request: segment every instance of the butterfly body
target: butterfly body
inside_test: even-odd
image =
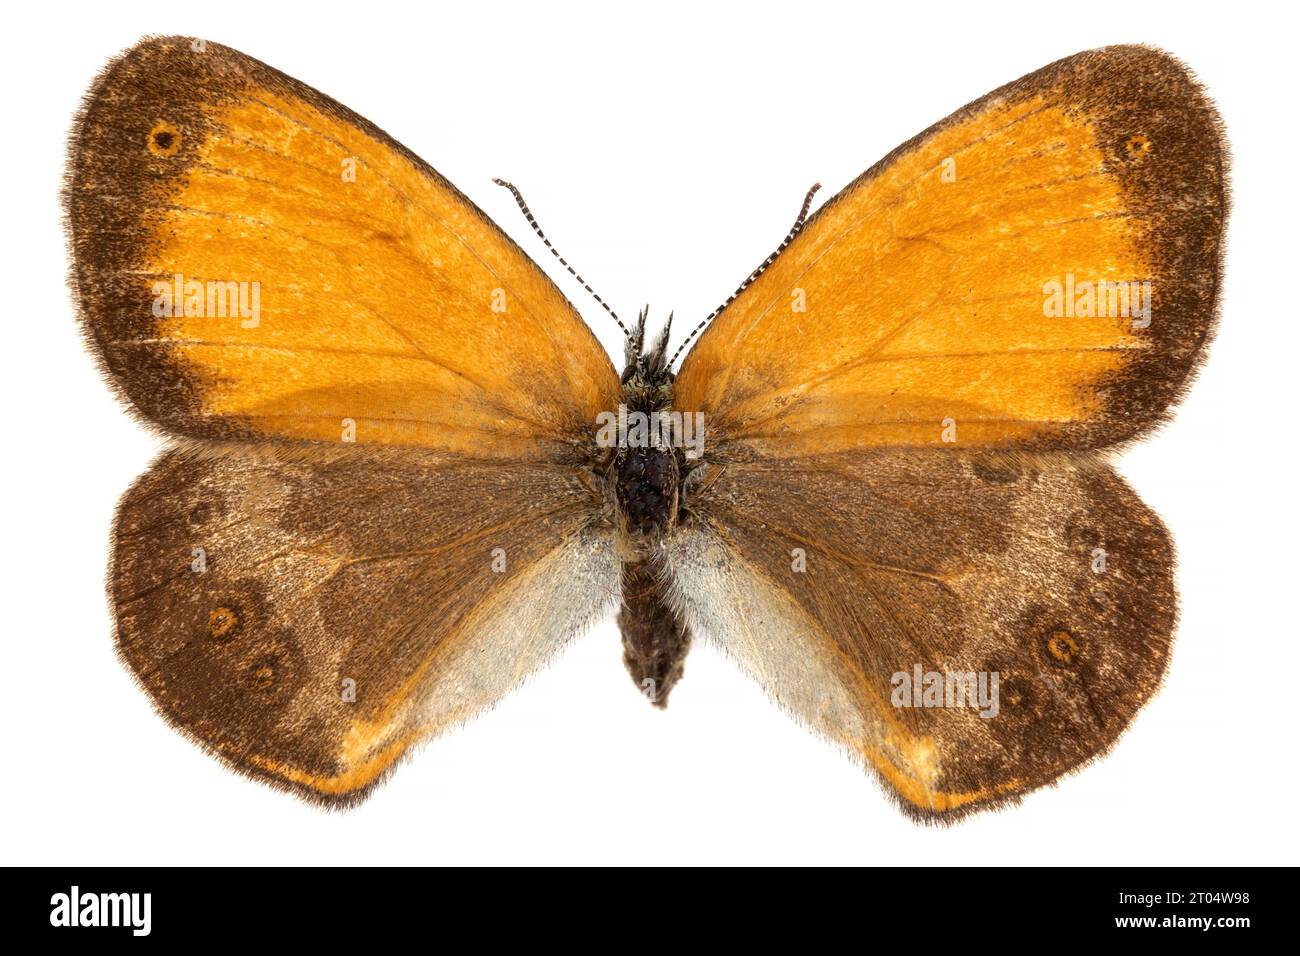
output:
[[[662,430],[656,425],[672,413],[673,377],[664,359],[671,318],[657,341],[648,351],[643,349],[646,315],[643,310],[627,344],[627,364],[621,377],[619,419],[638,415],[638,427],[619,431],[619,443],[612,457],[611,473],[621,557],[619,625],[624,649],[624,662],[635,683],[655,706],[666,707],[669,691],[682,676],[684,660],[692,638],[679,609],[672,607],[666,561],[666,543],[682,518],[682,485],[689,465],[682,449],[672,441],[672,429]]]
[[[72,134],[65,196],[76,293],[88,342],[122,398],[173,442],[122,498],[114,526],[109,589],[119,654],[166,719],[232,768],[331,806],[359,802],[419,743],[485,710],[617,602],[625,663],[638,688],[662,707],[695,637],[733,657],[780,705],[872,771],[909,814],[936,821],[1012,801],[1085,765],[1114,745],[1165,675],[1177,613],[1172,541],[1163,523],[1111,467],[1112,451],[1154,429],[1187,386],[1215,326],[1226,209],[1227,148],[1216,109],[1181,62],[1154,48],[1120,45],[1064,58],[978,99],[896,149],[805,220],[720,309],[675,371],[666,355],[668,327],[646,348],[644,314],[628,335],[622,375],[562,292],[486,215],[418,156],[338,102],[250,57],[212,42],[163,36],[145,40],[109,65],[93,85]]]

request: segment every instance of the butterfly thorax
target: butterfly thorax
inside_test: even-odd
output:
[[[675,447],[658,425],[672,409],[674,376],[666,366],[667,326],[649,350],[644,349],[644,311],[627,343],[627,363],[621,378],[618,441],[610,466],[610,483],[614,489],[620,527],[628,550],[649,557],[676,523],[684,461],[681,449]]]
[[[647,388],[638,381],[625,384],[622,390],[620,417],[633,423],[623,431],[612,461],[612,476],[621,529],[637,552],[651,552],[675,525],[682,471],[679,450],[664,442],[661,434],[652,426],[658,416],[671,410],[672,385],[670,380]]]
[[[648,544],[663,537],[671,528],[676,516],[680,470],[672,449],[652,448],[628,448],[620,448],[616,458],[616,474],[615,487],[619,510],[629,536],[642,539]]]

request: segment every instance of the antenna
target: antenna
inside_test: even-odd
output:
[[[695,328],[674,353],[668,364],[670,369],[678,357],[690,342],[718,315],[726,308],[768,268],[801,230],[805,224],[813,197],[821,187],[821,183],[815,183],[806,194],[799,213],[794,224],[782,242],[749,276],[728,298],[702,321]]]
[[[495,177],[492,182],[509,190],[513,195],[518,206],[535,232],[555,257],[583,287],[611,316],[627,338],[631,339],[631,333],[614,311],[569,264],[561,255],[544,233],[525,201],[519,189],[509,182]]]

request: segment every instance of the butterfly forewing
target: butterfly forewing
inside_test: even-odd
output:
[[[72,140],[66,200],[76,262],[74,278],[88,331],[116,383],[146,417],[174,431],[201,438],[277,438],[339,441],[345,427],[356,443],[416,445],[474,455],[546,458],[570,451],[577,435],[617,399],[617,379],[607,355],[556,287],[494,224],[436,172],[373,125],[314,90],[228,47],[175,37],[143,42],[108,67],[89,95]]]
[[[1043,448],[1095,448],[1135,437],[1159,421],[1183,386],[1213,326],[1226,204],[1224,186],[1226,156],[1218,113],[1183,66],[1163,53],[1143,47],[1118,47],[1079,54],[1044,68],[976,101],[895,150],[822,208],[767,270],[715,320],[684,360],[677,384],[677,405],[709,414],[711,426],[773,458],[874,446],[962,444]]]

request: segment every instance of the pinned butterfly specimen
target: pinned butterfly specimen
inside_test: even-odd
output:
[[[124,497],[115,523],[110,588],[119,653],[167,720],[231,767],[329,805],[361,801],[413,747],[490,705],[614,605],[635,689],[664,705],[693,639],[715,641],[792,714],[872,769],[909,814],[942,820],[1018,798],[1105,753],[1162,682],[1177,612],[1169,533],[1107,463],[1111,452],[1153,430],[1186,386],[1215,323],[1225,212],[1226,151],[1217,112],[1182,64],[1150,47],[1120,46],[1070,56],[977,100],[898,148],[796,227],[705,327],[676,370],[664,333],[648,339],[645,314],[629,329],[622,375],[556,285],[470,201],[409,150],[332,99],[236,51],[194,39],[147,39],[107,67],[88,95],[72,136],[65,200],[75,264],[72,277],[88,339],[124,400],[173,442]],[[699,421],[694,448],[674,438]]]

